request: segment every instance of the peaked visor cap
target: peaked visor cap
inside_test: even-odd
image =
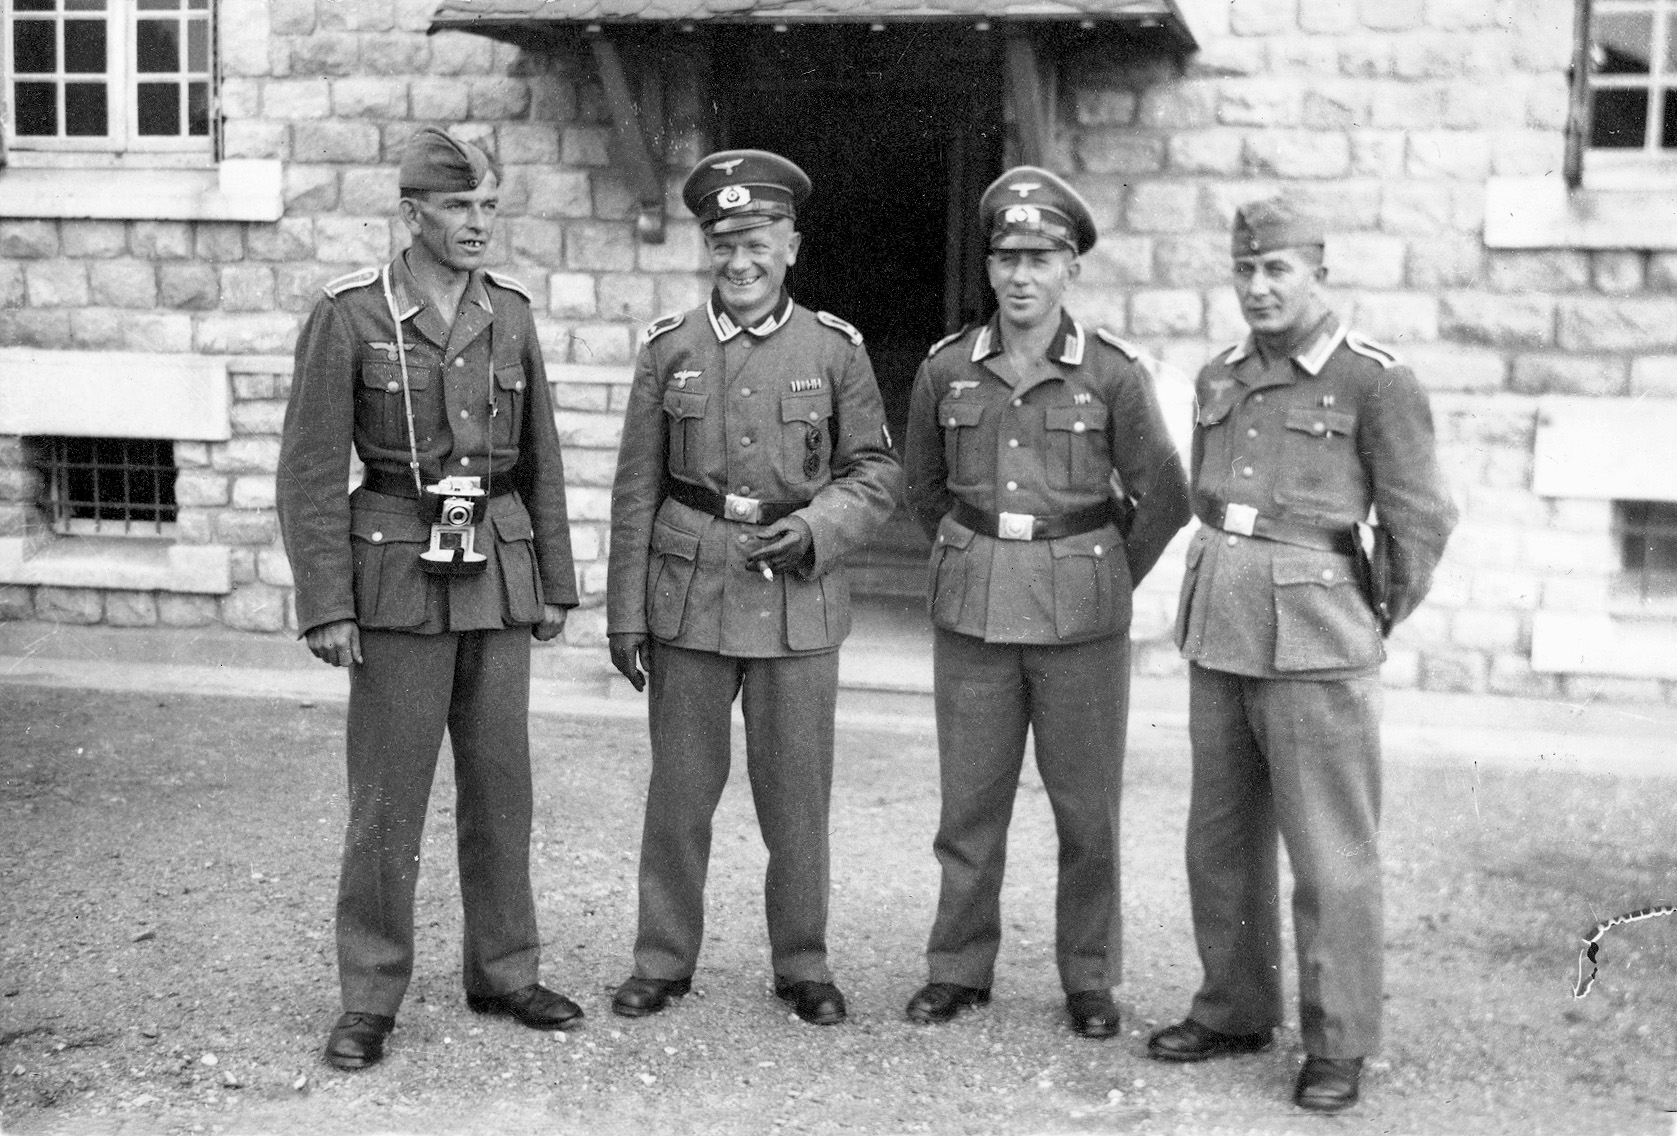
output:
[[[1010,242],[1010,248],[1064,248],[1083,254],[1093,247],[1097,239],[1097,230],[1091,210],[1083,197],[1060,177],[1049,171],[1034,166],[1020,166],[1007,170],[984,191],[979,206],[981,226],[987,231],[991,245],[1003,237],[1034,237],[1032,243]]]
[[[457,139],[437,128],[427,127],[417,132],[408,143],[399,169],[399,185],[402,189],[445,192],[466,192],[477,188],[494,168],[486,153],[476,145]]]
[[[1321,246],[1325,243],[1324,230],[1320,220],[1286,197],[1272,197],[1246,203],[1237,208],[1232,225],[1232,256],[1237,257],[1253,256],[1286,248]]]
[[[707,232],[726,233],[767,225],[781,218],[795,218],[798,208],[811,193],[812,183],[802,169],[786,158],[768,151],[746,149],[717,152],[702,159],[689,174],[682,188],[683,201]]]

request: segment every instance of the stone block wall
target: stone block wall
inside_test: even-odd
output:
[[[1387,681],[1432,689],[1573,697],[1606,693],[1658,698],[1677,694],[1677,683],[1533,673],[1530,663],[1532,613],[1539,609],[1604,611],[1616,562],[1610,502],[1540,498],[1530,488],[1538,396],[1550,394],[1677,398],[1677,256],[1656,251],[1498,250],[1484,244],[1484,205],[1488,178],[1553,174],[1561,165],[1573,7],[1568,0],[1411,0],[1401,3],[1336,0],[1233,0],[1204,6],[1214,28],[1183,73],[1153,60],[1087,54],[1062,65],[1061,160],[1099,212],[1103,240],[1088,260],[1074,304],[1082,313],[1147,346],[1160,359],[1162,389],[1184,391],[1209,352],[1246,334],[1228,280],[1228,225],[1237,204],[1282,189],[1301,197],[1328,220],[1329,283],[1335,308],[1357,328],[1403,355],[1431,390],[1443,461],[1463,515],[1427,604],[1393,636]],[[1143,665],[1169,670],[1169,651],[1142,649]],[[1154,606],[1168,602],[1169,589],[1149,581]],[[1160,574],[1179,574],[1179,560],[1167,555]]]

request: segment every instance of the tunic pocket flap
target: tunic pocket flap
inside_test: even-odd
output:
[[[1106,409],[1104,405],[1092,403],[1068,407],[1053,407],[1046,410],[1045,424],[1047,429],[1082,433],[1088,431],[1104,431],[1106,419]]]
[[[971,427],[979,424],[984,410],[983,404],[956,399],[945,399],[939,406],[939,417],[941,425],[945,427]]]
[[[796,395],[783,395],[781,401],[781,415],[783,424],[796,421],[809,422],[819,422],[832,416],[832,400],[831,393],[828,389]]]
[[[378,389],[390,393],[401,392],[403,368],[399,362],[369,361],[363,360],[360,366],[361,384],[366,387]],[[426,365],[417,365],[411,360],[407,366],[408,386],[411,390],[426,389],[430,386],[433,367]]]
[[[1356,421],[1355,415],[1323,408],[1305,407],[1288,410],[1285,423],[1287,429],[1323,437],[1335,435],[1348,436],[1353,433]]]
[[[1194,533],[1186,552],[1185,561],[1185,568],[1190,571],[1198,566],[1203,557],[1208,540],[1209,529],[1202,525]]]
[[[1326,587],[1332,587],[1351,581],[1351,574],[1345,565],[1344,559],[1330,553],[1313,556],[1276,556],[1272,563],[1272,580],[1276,586],[1311,584]]]
[[[974,531],[958,523],[951,517],[946,516],[940,523],[936,544],[961,549],[968,548],[976,535]]]
[[[354,510],[351,515],[350,530],[352,538],[375,544],[396,542],[409,543],[424,543],[430,540],[430,525],[415,515],[391,512]]]
[[[515,513],[492,516],[491,521],[500,540],[506,542],[533,541],[534,537],[533,524],[525,511],[521,510]]]
[[[1071,557],[1080,557],[1103,558],[1111,550],[1112,544],[1111,537],[1100,530],[1094,532],[1056,539],[1048,541],[1052,557],[1056,560]]]
[[[501,390],[523,391],[525,384],[525,376],[522,362],[515,362],[498,366],[495,371],[496,383]]]
[[[691,561],[696,560],[701,539],[700,535],[679,529],[659,520],[654,525],[650,545],[650,549],[653,554],[670,556]]]
[[[666,391],[663,400],[663,407],[666,413],[676,419],[703,418],[708,395],[700,392],[674,391]]]
[[[1196,413],[1196,421],[1199,426],[1206,427],[1215,426],[1226,418],[1235,404],[1231,398],[1200,404]]]

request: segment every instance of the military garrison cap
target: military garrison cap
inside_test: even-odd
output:
[[[457,139],[434,127],[425,127],[409,139],[400,167],[399,186],[404,190],[450,192],[465,192],[475,189],[494,168],[486,153],[475,145]]]
[[[692,170],[682,188],[683,201],[707,232],[725,233],[763,226],[782,218],[795,218],[797,209],[812,191],[810,179],[796,164],[772,152],[745,149],[717,152],[702,159]]]
[[[1237,208],[1232,225],[1232,256],[1237,257],[1253,256],[1285,248],[1320,246],[1324,245],[1324,230],[1319,220],[1301,209],[1286,197],[1273,197],[1246,203]]]
[[[1067,248],[1081,254],[1093,247],[1097,239],[1096,226],[1088,204],[1070,185],[1053,173],[1034,166],[1019,166],[1006,171],[983,192],[979,206],[981,226],[987,231],[991,243],[1004,236],[1025,236],[1039,238],[1043,243],[1036,246],[1018,245],[1014,247]]]

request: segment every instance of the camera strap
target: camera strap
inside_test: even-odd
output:
[[[401,318],[396,306],[390,281],[390,262],[386,262],[381,269],[381,281],[388,310],[393,323],[400,367],[408,446],[410,453],[410,469],[417,492],[423,494],[423,485],[417,451],[416,436],[404,336]],[[491,369],[491,382],[494,373]]]

